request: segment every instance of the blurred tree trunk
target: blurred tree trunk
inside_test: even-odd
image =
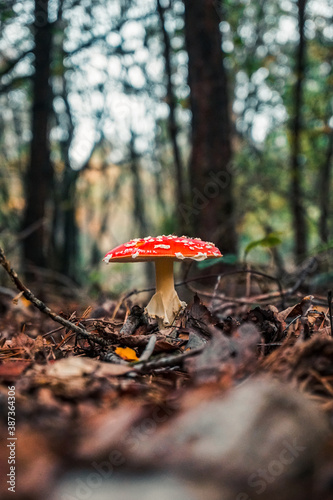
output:
[[[303,89],[305,69],[306,64],[305,59],[306,54],[305,25],[305,16],[306,0],[297,0],[298,12],[298,19],[299,41],[295,70],[296,76],[296,81],[293,99],[294,109],[291,133],[291,162],[290,166],[291,172],[291,206],[293,221],[295,245],[294,250],[296,259],[300,259],[306,255],[308,234],[305,210],[302,197],[302,185],[301,150],[302,115],[303,97]]]
[[[328,143],[326,156],[325,161],[321,170],[320,195],[320,214],[319,233],[322,243],[329,243],[330,233],[329,223],[330,219],[329,217],[330,209],[330,194],[331,174],[333,155],[333,133],[331,132],[328,139]]]
[[[138,237],[148,236],[148,224],[146,211],[144,190],[140,174],[139,158],[135,149],[135,134],[132,129],[131,134],[131,138],[129,146],[130,148],[130,167],[132,176],[133,196],[133,218],[135,225],[138,229]],[[154,278],[154,272],[152,264],[148,262],[145,265],[145,275],[147,284],[152,283]]]
[[[32,136],[30,150],[30,159],[26,175],[26,202],[23,223],[24,230],[37,224],[37,228],[24,239],[23,246],[23,255],[26,262],[38,266],[45,266],[45,232],[43,223],[46,211],[46,205],[49,197],[52,178],[52,168],[50,160],[49,139],[49,133],[48,129],[52,98],[52,94],[49,81],[50,77],[50,56],[52,45],[52,26],[48,20],[48,12],[49,0],[40,1],[35,0],[34,11],[35,18],[34,25],[34,43],[35,71],[32,81],[33,85],[32,102],[32,122],[31,126]]]
[[[79,259],[79,247],[78,243],[79,231],[76,220],[77,198],[77,183],[80,173],[78,170],[73,170],[70,163],[69,152],[73,140],[74,132],[74,126],[70,107],[68,99],[68,94],[65,73],[62,74],[62,89],[61,96],[65,106],[67,118],[67,136],[65,140],[61,141],[61,153],[64,166],[63,174],[59,188],[60,192],[59,201],[62,223],[61,230],[62,234],[60,238],[62,245],[58,265],[60,272],[69,277],[76,283],[80,283],[79,275],[78,271],[79,267],[78,263]],[[65,57],[63,46],[63,38],[59,50],[61,51],[62,65]]]
[[[178,127],[175,112],[176,114],[176,99],[173,86],[172,79],[171,52],[171,45],[169,35],[165,25],[165,9],[161,4],[160,0],[157,0],[157,10],[159,15],[164,44],[164,51],[165,69],[167,80],[167,94],[166,98],[169,109],[168,128],[171,141],[176,172],[176,187],[175,198],[177,201],[177,206],[181,206],[185,204],[184,168],[177,139],[178,131]],[[178,217],[177,226],[177,230],[178,234],[184,234],[185,230],[185,222],[183,217]]]
[[[133,131],[131,131],[131,138],[129,146],[130,148],[130,167],[132,176],[133,196],[133,219],[135,223],[139,230],[138,237],[148,236],[148,226],[145,207],[144,198],[143,188],[139,169],[140,170],[137,153],[135,149],[135,135]]]
[[[237,245],[234,216],[233,183],[232,176],[228,170],[232,158],[231,137],[231,125],[226,72],[223,63],[222,41],[219,26],[220,20],[216,8],[215,0],[184,0],[185,8],[185,33],[189,62],[189,84],[191,91],[192,125],[192,151],[189,168],[190,172],[191,191],[189,205],[184,205],[179,208],[187,224],[193,226],[192,234],[206,240],[212,240],[226,253],[235,253]]]
[[[76,283],[80,282],[77,270],[78,270],[78,229],[76,219],[76,193],[77,181],[79,176],[79,172],[72,169],[68,163],[65,169],[62,188],[64,219],[64,227],[63,229],[64,241],[61,266],[61,272],[72,279]]]

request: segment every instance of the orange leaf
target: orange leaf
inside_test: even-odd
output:
[[[128,347],[123,348],[119,347],[115,349],[115,353],[123,359],[129,361],[138,361],[139,359],[136,354],[136,352],[132,349]]]
[[[27,299],[23,296],[21,297],[21,301],[24,306],[24,307],[28,307],[32,305],[32,303]]]

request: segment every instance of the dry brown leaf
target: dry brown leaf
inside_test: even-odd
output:
[[[13,380],[17,378],[32,364],[32,360],[5,360],[0,366],[0,379],[5,380]]]
[[[82,420],[82,426],[80,430],[81,439],[75,453],[78,458],[87,460],[96,459],[96,456],[102,456],[108,454],[114,450],[122,443],[127,440],[127,444],[130,444],[130,430],[134,423],[140,419],[144,412],[143,408],[141,403],[133,401],[123,401],[117,408],[110,409],[102,414],[95,413],[91,418]]]
[[[41,367],[41,371],[48,377],[52,377],[55,379],[63,379],[67,380],[68,378],[81,377],[92,375],[101,376],[106,374],[116,376],[125,374],[132,370],[130,367],[123,365],[112,363],[106,363],[94,359],[79,357],[68,357],[54,362],[46,367]]]
[[[285,319],[290,319],[294,318],[298,316],[306,316],[309,311],[312,307],[312,301],[314,297],[311,295],[307,296],[305,296],[299,303],[284,310],[278,313],[277,316],[278,318],[281,322],[287,320]]]

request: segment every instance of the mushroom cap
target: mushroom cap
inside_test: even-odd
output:
[[[152,237],[149,236],[141,239],[133,239],[128,242],[118,246],[106,254],[103,260],[107,263],[111,262],[134,262],[153,261],[160,257],[175,260],[182,260],[188,258],[198,261],[213,258],[221,257],[222,255],[218,248],[213,243],[203,241],[199,238],[191,238],[184,236],[179,237],[173,235]]]

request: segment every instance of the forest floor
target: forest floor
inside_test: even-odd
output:
[[[232,309],[232,314],[215,312],[196,295],[172,327],[159,330],[156,324],[147,321],[142,309],[129,301],[106,300],[86,307],[74,300],[57,297],[50,301],[57,314],[77,327],[77,331],[55,322],[26,299],[24,292],[13,298],[7,288],[0,292],[0,436],[1,498],[17,498],[27,500],[156,500],[250,500],[254,499],[287,500],[327,500],[333,497],[333,346],[331,314],[327,306],[318,306],[314,297],[289,297],[287,305],[240,305]]]

